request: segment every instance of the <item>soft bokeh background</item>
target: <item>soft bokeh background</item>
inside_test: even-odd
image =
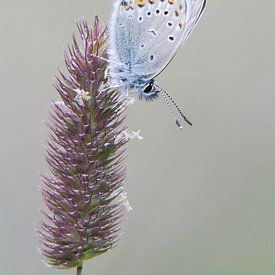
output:
[[[170,92],[194,123],[193,127],[185,126],[181,132],[175,126],[163,100],[152,103],[137,102],[129,111],[129,124],[133,130],[141,129],[144,141],[130,143],[127,162],[128,171],[127,190],[133,209],[124,226],[125,233],[116,249],[87,263],[84,267],[84,274],[111,275],[242,275],[275,274],[275,61],[275,4],[274,0],[251,1],[247,0],[209,0],[207,9],[198,27],[184,48],[159,78],[160,84]],[[0,119],[1,125],[0,148],[1,152],[0,213],[1,222],[0,233],[0,273],[5,275],[56,274],[74,274],[76,271],[57,271],[45,267],[36,249],[37,243],[34,232],[35,221],[40,217],[38,209],[43,206],[37,186],[41,180],[38,171],[47,171],[43,155],[48,131],[45,123],[50,102],[58,97],[52,85],[58,67],[63,68],[63,51],[71,40],[71,33],[76,30],[75,21],[83,15],[91,23],[94,15],[98,13],[103,23],[107,22],[112,6],[112,0],[60,0],[56,1],[50,0],[0,0],[0,66],[1,98]]]

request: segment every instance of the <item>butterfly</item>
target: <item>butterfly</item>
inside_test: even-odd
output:
[[[165,68],[171,61],[197,24],[206,6],[206,0],[114,0],[114,8],[112,17],[110,23],[109,36],[109,60],[112,60],[109,64],[111,76],[122,88],[122,92],[125,97],[132,91],[137,92],[140,99],[151,100],[157,98],[160,93],[163,95],[178,126],[181,128],[179,121],[176,117],[169,103],[170,99],[186,122],[192,125],[190,121],[185,117],[170,95],[156,83],[155,79]]]

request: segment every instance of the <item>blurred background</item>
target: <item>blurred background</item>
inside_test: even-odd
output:
[[[83,274],[110,275],[242,275],[275,274],[275,84],[275,2],[271,0],[254,1],[244,0],[209,0],[205,14],[188,42],[165,71],[157,78],[161,85],[171,93],[193,123],[193,128],[185,124],[182,131],[176,128],[164,101],[160,99],[153,103],[136,102],[129,110],[128,123],[132,130],[140,129],[144,140],[140,142],[133,141],[129,144],[127,161],[128,175],[126,187],[133,210],[124,224],[124,234],[120,240],[118,248],[85,264]],[[37,186],[41,183],[38,171],[47,171],[44,153],[48,130],[45,123],[51,99],[59,99],[52,85],[58,68],[64,68],[63,54],[67,44],[71,42],[71,34],[76,31],[75,22],[83,16],[92,24],[94,15],[99,15],[102,23],[107,24],[113,1],[33,0],[0,0],[0,66],[1,98],[0,119],[1,125],[0,148],[0,219],[0,254],[1,274],[9,275],[52,274],[74,274],[76,270],[62,271],[51,270],[41,262],[34,231],[35,223],[40,217],[39,208],[43,207]]]

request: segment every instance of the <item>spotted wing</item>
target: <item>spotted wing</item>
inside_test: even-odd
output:
[[[140,0],[122,1],[120,0],[115,2],[115,7],[111,24],[110,32],[111,40],[110,38],[111,58],[115,61],[122,64],[133,73],[146,79],[154,78],[157,75],[165,68],[188,37],[196,25],[206,5],[206,0]]]

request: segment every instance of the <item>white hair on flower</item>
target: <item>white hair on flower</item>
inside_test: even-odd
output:
[[[123,205],[123,206],[127,212],[129,212],[133,209],[130,204],[128,198],[127,193],[124,189],[123,187],[120,188],[114,191],[111,195],[112,198],[115,198],[114,202]]]
[[[138,130],[135,132],[133,131],[128,133],[128,129],[124,130],[119,134],[117,136],[114,142],[114,144],[117,144],[121,141],[127,141],[136,139],[139,140],[143,140],[143,138],[140,134],[140,130]]]
[[[75,99],[78,103],[78,104],[82,106],[83,104],[84,106],[84,101],[89,101],[91,98],[92,97],[88,94],[90,93],[83,90],[79,89],[76,89],[74,90],[76,94]]]

